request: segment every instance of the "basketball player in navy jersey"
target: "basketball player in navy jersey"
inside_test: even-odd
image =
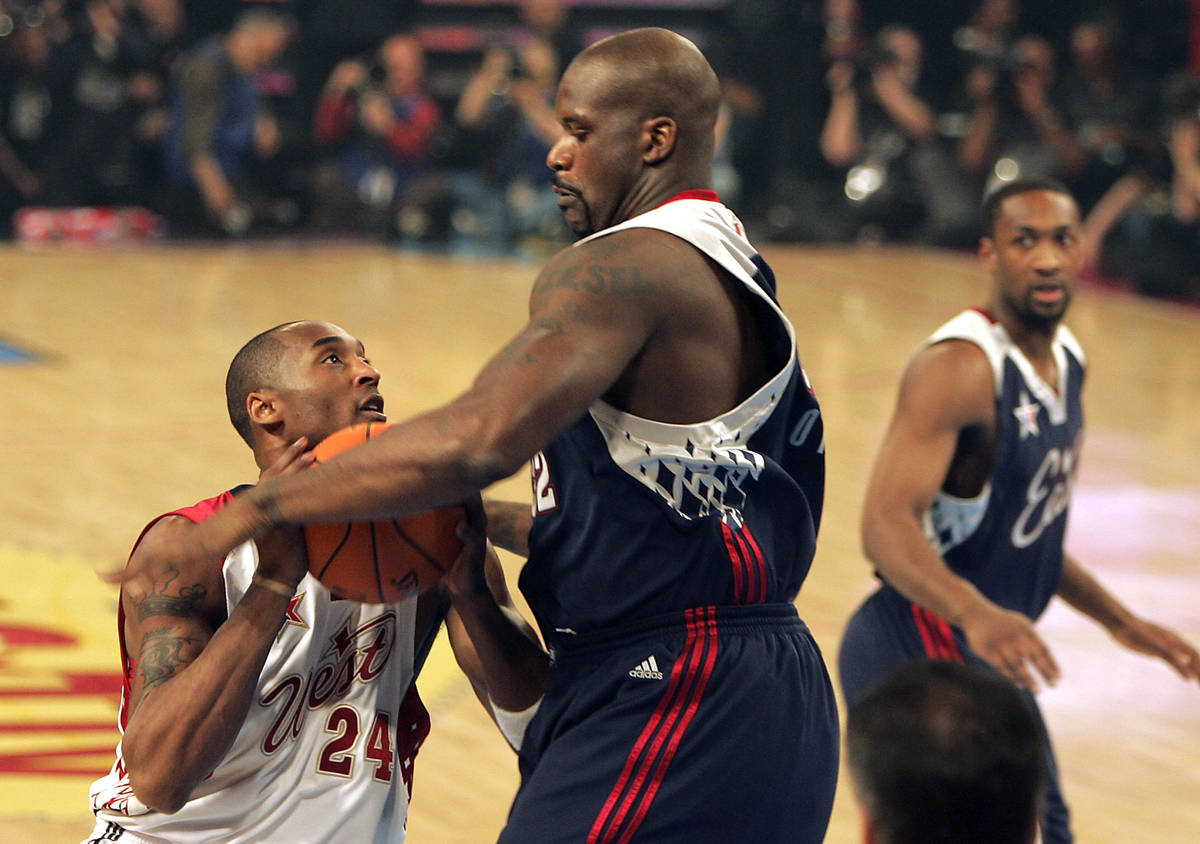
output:
[[[90,796],[97,819],[91,841],[213,841],[398,842],[404,839],[414,757],[429,730],[429,719],[416,690],[415,677],[445,615],[455,655],[486,702],[473,648],[446,596],[435,590],[392,604],[368,605],[336,600],[309,574],[298,528],[282,527],[196,566],[166,571],[143,587],[130,583],[122,589],[119,628],[124,674],[120,720],[123,736],[112,771],[93,785]],[[366,358],[362,344],[337,325],[306,321],[280,325],[255,337],[235,356],[227,378],[227,404],[233,425],[253,451],[263,481],[297,472],[313,464],[308,447],[333,432],[356,422],[385,421],[378,372]],[[502,614],[492,595],[507,603],[502,574],[477,537],[468,537],[467,550],[445,581],[447,589],[472,597],[486,594],[490,607],[476,606],[474,624],[488,623],[490,613],[503,621],[503,633],[525,632]],[[214,515],[244,491],[239,488],[152,521],[136,543],[129,565],[179,540],[189,526]],[[523,646],[533,673],[545,666],[545,654],[527,637]]]
[[[520,751],[522,781],[502,842],[822,841],[828,821],[837,775],[838,733],[835,701],[819,649],[792,604],[811,564],[824,494],[824,441],[820,411],[797,357],[794,330],[776,302],[773,274],[710,187],[720,83],[694,44],[664,29],[639,29],[604,39],[576,56],[561,80],[555,109],[562,132],[547,156],[560,208],[580,241],[552,257],[533,285],[529,321],[461,396],[325,464],[260,485],[188,532],[186,560],[174,548],[147,562],[146,571],[205,558],[279,524],[409,513],[463,499],[531,463],[535,511],[521,587],[553,652],[549,679],[530,678],[524,693],[493,696],[495,705],[526,720]],[[497,675],[512,672],[512,655],[500,646],[482,660]],[[455,603],[469,627],[472,607]]]
[[[878,455],[866,496],[862,526],[864,549],[883,583],[851,617],[839,654],[840,677],[848,705],[852,707],[873,682],[902,663],[922,656],[985,663],[1028,691],[1059,680],[1059,666],[1033,625],[1055,595],[1106,628],[1123,646],[1167,661],[1185,679],[1200,680],[1200,654],[1176,634],[1129,611],[1062,548],[1083,428],[1081,396],[1085,359],[1078,342],[1061,321],[1076,290],[1081,262],[1079,213],[1074,198],[1058,183],[1043,178],[1011,182],[986,198],[980,255],[994,282],[988,307],[968,310],[941,327],[912,358],[903,377],[897,408]],[[1047,736],[1050,777],[1042,835],[1047,843],[1073,840]]]

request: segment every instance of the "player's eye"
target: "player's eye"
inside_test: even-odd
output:
[[[324,362],[337,363],[342,363],[342,358],[337,352],[331,352],[324,357],[323,359]]]

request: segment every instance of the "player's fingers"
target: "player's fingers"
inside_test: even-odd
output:
[[[1025,688],[1036,694],[1040,690],[1040,686],[1024,659],[1018,658],[1013,658],[1004,660],[1002,672],[1016,684]]]
[[[1200,681],[1200,654],[1185,645],[1168,650],[1167,659],[1175,669],[1183,678]]]
[[[1050,686],[1056,685],[1061,675],[1060,668],[1047,647],[1039,641],[1038,645],[1028,654],[1028,659]]]

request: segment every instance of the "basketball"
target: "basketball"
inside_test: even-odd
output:
[[[380,521],[304,525],[309,571],[337,598],[365,603],[394,603],[431,588],[452,565],[463,547],[456,533],[456,526],[467,518],[465,508],[458,504],[406,517]],[[383,432],[389,426],[382,422],[368,422],[354,425],[334,433],[317,445],[313,452],[317,463],[325,462]]]

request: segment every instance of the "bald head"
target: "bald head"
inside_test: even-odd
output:
[[[639,120],[663,115],[672,118],[678,127],[681,150],[688,154],[694,149],[703,157],[712,158],[713,136],[721,95],[717,76],[699,49],[689,40],[669,30],[658,28],[641,28],[618,34],[602,40],[583,51],[567,70],[586,81],[598,92],[597,103],[602,106],[629,108]]]

